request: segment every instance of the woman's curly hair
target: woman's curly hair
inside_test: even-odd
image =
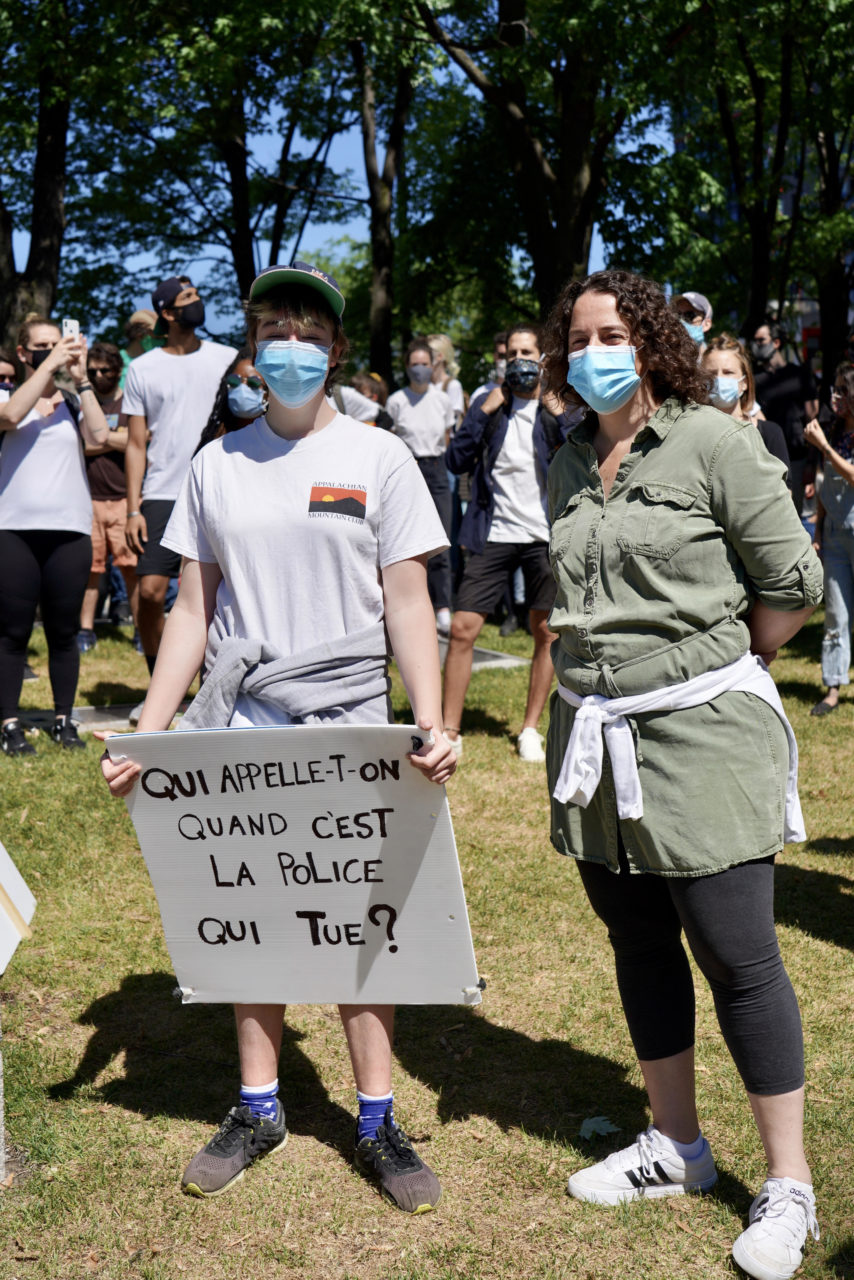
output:
[[[646,376],[656,399],[662,401],[673,395],[683,402],[708,403],[708,378],[698,364],[698,349],[658,284],[623,270],[604,270],[592,274],[585,279],[568,283],[559,296],[546,323],[544,335],[545,390],[553,393],[565,404],[584,406],[585,402],[567,385],[568,359],[568,339],[575,302],[585,292],[594,292],[613,295],[619,316],[629,327],[632,344],[640,350],[647,370]]]

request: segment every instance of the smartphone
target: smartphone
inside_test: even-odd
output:
[[[70,337],[78,340],[80,336],[80,327],[78,319],[64,318],[62,322],[62,335],[64,339]]]

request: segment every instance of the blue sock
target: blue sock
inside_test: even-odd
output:
[[[275,1120],[277,1113],[278,1078],[267,1085],[252,1087],[241,1084],[240,1097],[240,1105],[249,1107],[255,1117]]]
[[[390,1117],[393,1122],[393,1093],[381,1096],[368,1095],[357,1091],[357,1096],[359,1111],[357,1138],[357,1143],[366,1137],[375,1138],[378,1126],[384,1123],[386,1110],[392,1113]]]

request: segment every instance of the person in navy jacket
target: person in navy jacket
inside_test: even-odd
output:
[[[473,647],[487,616],[494,610],[503,595],[509,576],[519,567],[523,571],[534,649],[524,723],[517,740],[520,759],[532,762],[546,758],[537,726],[554,676],[549,647],[555,638],[546,624],[556,590],[549,563],[546,480],[549,464],[575,419],[568,414],[552,415],[540,402],[540,336],[536,327],[526,323],[509,330],[507,338],[507,363],[504,383],[474,401],[445,454],[447,469],[456,474],[473,473],[471,495],[461,526],[459,542],[469,553],[456,601],[445,671],[444,699],[445,735],[459,756],[462,752],[461,718],[471,673]]]

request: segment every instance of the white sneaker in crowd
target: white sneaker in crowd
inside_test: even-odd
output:
[[[692,1158],[685,1158],[676,1153],[672,1145],[653,1125],[644,1132],[640,1133],[634,1144],[569,1177],[568,1190],[573,1197],[586,1201],[610,1205],[641,1198],[652,1198],[680,1195],[690,1191],[707,1192],[718,1179],[710,1147],[704,1138],[699,1156]]]
[[[815,1202],[812,1186],[789,1178],[769,1178],[764,1183],[749,1212],[749,1226],[735,1241],[732,1252],[734,1260],[743,1271],[757,1280],[789,1280],[801,1264],[807,1235],[811,1233],[817,1241],[820,1234],[815,1212]]]
[[[463,739],[461,733],[455,738],[451,738],[446,731],[443,731],[443,738],[452,748],[458,761],[463,753]]]
[[[543,738],[534,727],[529,726],[523,729],[517,740],[517,749],[520,759],[526,762],[543,762],[546,758],[543,743]]]
[[[131,711],[128,717],[129,723],[133,728],[137,725],[142,713],[145,701],[143,698],[143,701],[136,705]]]
[[[438,635],[444,638],[449,637],[451,626],[451,611],[447,608],[440,608],[436,613],[436,622]]]

